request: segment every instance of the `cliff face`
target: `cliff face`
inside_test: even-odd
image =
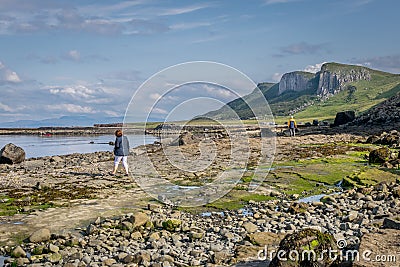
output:
[[[371,80],[371,74],[369,70],[365,68],[356,66],[352,69],[336,69],[330,70],[328,64],[324,64],[321,69],[320,73],[317,73],[319,81],[317,91],[317,95],[325,98],[330,96],[336,94],[342,90],[347,83],[353,82],[361,80]]]
[[[347,83],[354,82],[361,80],[371,80],[371,74],[369,69],[359,66],[344,65],[335,63],[326,63],[321,67],[321,71],[315,74],[306,72],[301,72],[299,71],[287,73],[283,75],[279,83],[279,95],[288,91],[302,91],[310,89],[316,90],[316,94],[321,97],[325,98],[338,93],[342,90]]]
[[[279,95],[287,91],[303,91],[308,89],[312,89],[313,87],[314,74],[313,73],[301,72],[291,72],[283,75],[279,83],[279,89],[278,93]]]

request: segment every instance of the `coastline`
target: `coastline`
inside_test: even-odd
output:
[[[188,176],[167,166],[161,155],[160,143],[133,148],[129,161],[134,164],[131,173],[136,177],[112,176],[108,175],[113,159],[112,152],[100,152],[30,159],[19,165],[1,165],[1,203],[17,207],[15,215],[2,215],[0,225],[2,253],[9,256],[16,245],[36,231],[45,228],[55,236],[44,242],[44,246],[54,245],[60,248],[58,252],[44,252],[32,258],[16,258],[27,263],[49,262],[55,265],[75,261],[73,253],[83,253],[78,258],[81,263],[86,255],[92,263],[106,261],[128,265],[129,255],[133,264],[143,254],[157,255],[146,259],[149,263],[159,262],[160,250],[166,246],[175,251],[167,257],[171,266],[182,266],[210,264],[231,265],[241,261],[255,261],[255,257],[262,244],[254,245],[251,236],[273,237],[277,242],[286,234],[293,233],[305,227],[315,227],[335,233],[335,238],[357,237],[353,245],[359,248],[362,237],[379,233],[383,220],[399,213],[396,179],[370,186],[360,190],[350,189],[339,195],[330,196],[323,200],[297,207],[298,199],[308,195],[329,194],[336,190],[329,188],[328,173],[323,174],[325,181],[312,182],[310,172],[326,172],[329,165],[335,173],[340,169],[356,170],[354,166],[343,161],[360,159],[370,145],[356,145],[364,137],[348,134],[327,135],[315,134],[294,138],[278,137],[274,168],[261,187],[254,193],[247,193],[249,183],[244,179],[225,197],[207,206],[193,209],[179,209],[162,205],[148,195],[136,184],[135,179],[139,177],[151,178],[144,158],[149,156],[157,167],[159,172],[172,182],[184,187],[201,186],[201,181],[197,177],[210,177],[214,171],[223,167],[224,153],[217,158],[217,164],[211,165],[209,170]],[[91,240],[100,239],[106,233],[114,240],[129,234],[125,237],[131,250],[120,250],[119,245],[105,242],[90,245]],[[129,228],[130,218],[139,212],[145,213],[151,223],[149,227]],[[177,149],[192,156],[197,153],[197,143],[188,138],[182,146],[167,146],[173,152]],[[171,230],[165,229],[162,223],[172,218],[176,219],[189,226]],[[210,135],[220,150],[228,152],[225,137]],[[28,252],[42,244],[21,242],[22,248]],[[196,229],[204,236],[195,241],[190,237]],[[190,246],[184,249],[189,243],[194,243],[200,254],[195,254]],[[211,249],[210,244],[216,240],[219,247]],[[103,244],[107,244],[110,252],[102,251]],[[251,142],[257,144],[260,138],[252,137]],[[358,220],[368,213],[368,221]],[[136,239],[131,239],[139,233],[143,237]],[[309,185],[297,184],[301,181],[313,184]],[[96,253],[87,253],[86,249],[93,249]],[[211,217],[200,215],[209,212]],[[178,241],[182,243],[181,247],[175,245]],[[180,237],[173,240],[174,233]],[[220,211],[227,215],[222,218]],[[281,185],[275,177],[280,177]],[[294,188],[286,188],[293,183]],[[86,229],[98,229],[92,232]],[[198,255],[212,255],[207,257]]]

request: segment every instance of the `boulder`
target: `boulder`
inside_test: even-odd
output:
[[[369,157],[369,163],[372,164],[377,163],[382,164],[380,163],[385,163],[388,157],[390,152],[388,148],[379,148],[370,152]]]
[[[178,138],[171,142],[170,145],[175,146],[180,146],[197,143],[193,134],[189,132],[184,132],[186,133],[180,134]]]
[[[15,145],[11,143],[10,143],[6,145],[0,150],[0,164],[17,164],[23,162],[25,159],[25,152],[22,148]]]
[[[393,219],[388,218],[384,218],[383,225],[382,227],[387,229],[391,229],[400,230],[400,221]]]
[[[29,241],[32,243],[38,243],[50,240],[51,236],[50,230],[45,228],[38,230],[31,234],[30,238],[29,236]]]
[[[284,236],[280,234],[269,232],[256,232],[258,233],[254,233],[247,235],[246,239],[247,239],[253,244],[259,246],[271,246],[278,247],[279,243],[279,239],[280,241]]]
[[[345,112],[340,112],[336,114],[335,120],[333,126],[337,126],[345,124],[350,122],[354,120],[355,118],[355,112],[353,111],[343,111]]]
[[[133,228],[137,228],[138,227],[143,226],[150,220],[146,213],[141,212],[137,212],[129,218],[130,222],[133,224]]]
[[[279,252],[279,256],[277,255],[273,258],[269,266],[272,267],[307,266],[337,266],[339,263],[337,258],[336,261],[329,257],[320,257],[329,250],[333,251],[338,249],[335,238],[330,233],[323,233],[315,229],[304,229],[288,235],[280,242],[278,250]],[[294,250],[299,256],[293,254]],[[315,257],[313,256],[315,252]]]

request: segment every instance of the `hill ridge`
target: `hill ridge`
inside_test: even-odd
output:
[[[320,71],[313,73],[302,71],[295,71],[284,74],[279,83],[262,82],[257,85],[268,102],[274,115],[278,117],[291,115],[296,113],[299,118],[304,118],[313,117],[321,119],[333,119],[337,111],[352,109],[358,112],[362,112],[394,95],[399,91],[400,79],[400,75],[376,70],[363,66],[330,62],[322,65]],[[232,101],[228,103],[220,109],[209,112],[201,116],[217,119],[234,119],[224,114],[228,107],[234,109],[241,119],[250,119],[254,117],[254,113],[250,110],[249,106],[246,102],[250,101],[252,107],[257,107],[257,102],[262,103],[260,100],[255,98],[252,91],[252,93]]]

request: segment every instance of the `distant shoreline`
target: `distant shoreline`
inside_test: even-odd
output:
[[[0,135],[39,135],[43,136],[62,135],[70,136],[83,135],[97,135],[110,134],[114,134],[115,130],[122,128],[120,127],[41,127],[37,128],[0,128]],[[137,128],[133,128],[128,131],[133,134],[145,134],[144,129]]]

